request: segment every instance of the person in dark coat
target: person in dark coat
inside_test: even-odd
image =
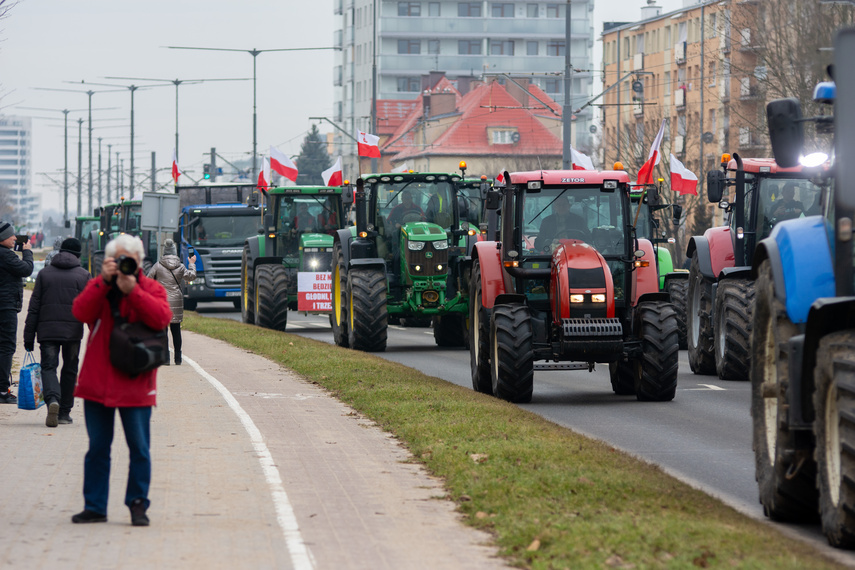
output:
[[[74,404],[74,394],[77,378],[80,345],[83,334],[83,324],[75,318],[72,312],[73,301],[85,287],[89,279],[89,272],[81,267],[80,258],[82,248],[78,239],[68,238],[62,242],[58,251],[51,262],[37,276],[29,305],[24,331],[24,346],[27,351],[33,351],[36,337],[40,345],[41,367],[44,397],[47,408],[46,427],[55,427],[59,424],[73,424],[70,414]],[[59,379],[56,375],[61,352],[63,364]]]
[[[154,264],[148,272],[147,277],[156,280],[165,288],[172,313],[172,318],[169,325],[173,340],[174,360],[176,365],[180,365],[182,361],[181,350],[182,346],[181,331],[181,323],[183,319],[183,311],[184,299],[181,285],[182,281],[192,282],[196,277],[195,263],[196,259],[195,254],[189,258],[190,267],[185,267],[178,256],[175,242],[171,239],[166,239],[163,244],[161,256],[158,263]]]
[[[17,398],[11,391],[11,374],[12,360],[17,344],[18,313],[23,309],[23,279],[33,273],[33,260],[32,245],[28,242],[24,244],[21,259],[13,250],[16,240],[15,228],[8,222],[0,221],[0,404],[17,404]]]

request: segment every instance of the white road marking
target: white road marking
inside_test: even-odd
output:
[[[686,391],[726,391],[726,389],[719,386],[714,385],[710,384],[700,384],[697,385],[705,387],[703,388],[689,388],[683,389]]]
[[[282,484],[281,476],[277,468],[260,432],[250,417],[243,409],[231,393],[219,381],[204,370],[193,360],[184,355],[184,360],[211,384],[223,397],[230,407],[240,420],[248,434],[258,457],[267,482],[270,488],[278,522],[281,527],[295,570],[314,569],[314,560],[303,539],[292,507]]]

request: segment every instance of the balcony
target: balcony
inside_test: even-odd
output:
[[[343,12],[343,0],[334,0],[334,14],[337,15],[341,15]]]
[[[633,58],[632,71],[639,71],[644,69],[644,53],[636,53]]]
[[[333,80],[334,86],[342,86],[342,66],[335,66],[333,70]]]
[[[674,96],[673,100],[674,102],[674,106],[678,109],[685,108],[686,103],[685,98],[685,88],[679,88],[674,91]]]
[[[681,135],[674,136],[671,146],[671,152],[676,156],[681,158],[684,153],[685,149],[685,137]]]
[[[385,17],[380,20],[378,33],[382,37],[399,38],[424,37],[464,37],[489,38],[500,37],[508,39],[523,38],[565,38],[565,23],[563,19],[482,18],[434,17]],[[578,39],[590,39],[593,31],[588,22],[580,19],[571,21],[571,37]]]
[[[674,57],[675,63],[680,64],[685,64],[686,60],[686,42],[678,42],[674,47]]]
[[[758,130],[752,130],[743,127],[739,129],[739,146],[741,150],[748,149],[753,149],[764,148],[769,144],[768,135]]]
[[[644,107],[642,101],[638,100],[640,101],[633,101],[633,112],[635,116],[640,116],[644,114]]]
[[[513,56],[471,55],[391,54],[381,56],[379,64],[381,75],[398,75],[410,73],[415,69],[427,69],[436,67],[451,75],[462,75],[488,73],[511,73],[561,72],[564,67],[564,56]],[[571,58],[573,67],[585,70],[589,64],[586,58]],[[592,74],[575,73],[573,78],[583,78]]]

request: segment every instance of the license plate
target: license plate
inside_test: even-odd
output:
[[[229,292],[225,292],[225,297],[240,297],[241,293],[240,291],[227,291]]]

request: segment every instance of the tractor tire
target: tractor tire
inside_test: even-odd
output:
[[[609,365],[610,378],[613,391],[616,395],[636,395],[636,388],[637,380],[640,376],[640,372],[637,359],[627,362],[622,360],[617,362],[610,362]]]
[[[235,310],[240,310],[241,308],[241,300],[239,299],[233,299],[233,306]]]
[[[527,403],[531,401],[533,392],[534,355],[532,345],[532,327],[530,311],[527,306],[521,304],[495,305],[491,317],[491,371],[492,391],[496,397],[514,403]]]
[[[752,328],[752,315],[755,293],[754,282],[747,279],[728,279],[720,282],[716,292],[715,339],[715,356],[716,368],[719,379],[748,381],[750,370],[750,336]]]
[[[332,259],[333,265],[331,269],[332,287],[331,295],[332,309],[330,316],[330,322],[333,334],[335,345],[345,348],[349,346],[347,326],[348,319],[347,314],[348,303],[347,298],[347,271],[344,262],[344,256],[341,242],[337,241],[334,245]]]
[[[776,298],[770,261],[766,260],[761,263],[755,284],[756,300],[753,316],[750,371],[753,448],[755,455],[755,477],[758,482],[759,499],[767,516],[778,521],[796,521],[815,520],[817,511],[816,465],[809,451],[796,451],[794,434],[789,430],[786,416],[788,407],[789,373],[786,342],[799,331],[788,317],[785,306]]]
[[[255,324],[261,327],[281,331],[285,331],[287,324],[289,278],[285,267],[279,264],[263,264],[256,267],[255,274]]]
[[[817,484],[819,491],[819,509],[823,531],[832,547],[855,549],[855,331],[848,330],[829,334],[820,341],[814,378],[815,382],[814,403],[816,414],[814,424],[815,446],[815,458],[817,466]]]
[[[686,322],[688,287],[688,280],[684,279],[672,279],[668,281],[667,290],[675,309],[678,323],[678,331],[679,345],[681,350],[687,350],[687,326]]]
[[[348,324],[348,340],[350,348],[367,352],[381,352],[386,350],[388,321],[386,272],[384,268],[368,268],[360,269],[352,268],[347,274]]]
[[[433,318],[433,329],[435,342],[438,347],[466,347],[466,319],[462,313],[450,313],[442,316],[437,316]]]
[[[104,252],[98,252],[93,255],[91,259],[91,270],[90,272],[93,278],[99,277],[101,274],[102,267],[105,255],[104,256]]]
[[[696,250],[692,257],[688,282],[686,315],[688,356],[691,369],[695,374],[704,375],[716,374],[713,333],[712,296],[712,283],[701,274],[699,266],[698,254]]]
[[[255,307],[255,299],[254,295],[255,291],[253,270],[250,265],[251,261],[250,256],[249,246],[245,246],[242,254],[241,273],[241,319],[243,323],[250,324],[255,324],[255,318],[254,309]]]
[[[469,292],[469,345],[471,374],[473,389],[478,392],[486,394],[493,394],[491,373],[489,357],[490,351],[490,320],[488,311],[482,306],[481,283],[481,273],[480,264],[476,259],[473,269]]]
[[[640,336],[642,343],[642,356],[640,360],[640,374],[636,375],[635,393],[638,401],[671,401],[675,397],[677,384],[679,350],[677,316],[672,303],[656,302],[643,302],[638,305],[637,314],[640,325]]]
[[[191,311],[195,311],[197,308],[197,301],[195,300],[188,299],[184,299],[183,306],[185,310]]]

